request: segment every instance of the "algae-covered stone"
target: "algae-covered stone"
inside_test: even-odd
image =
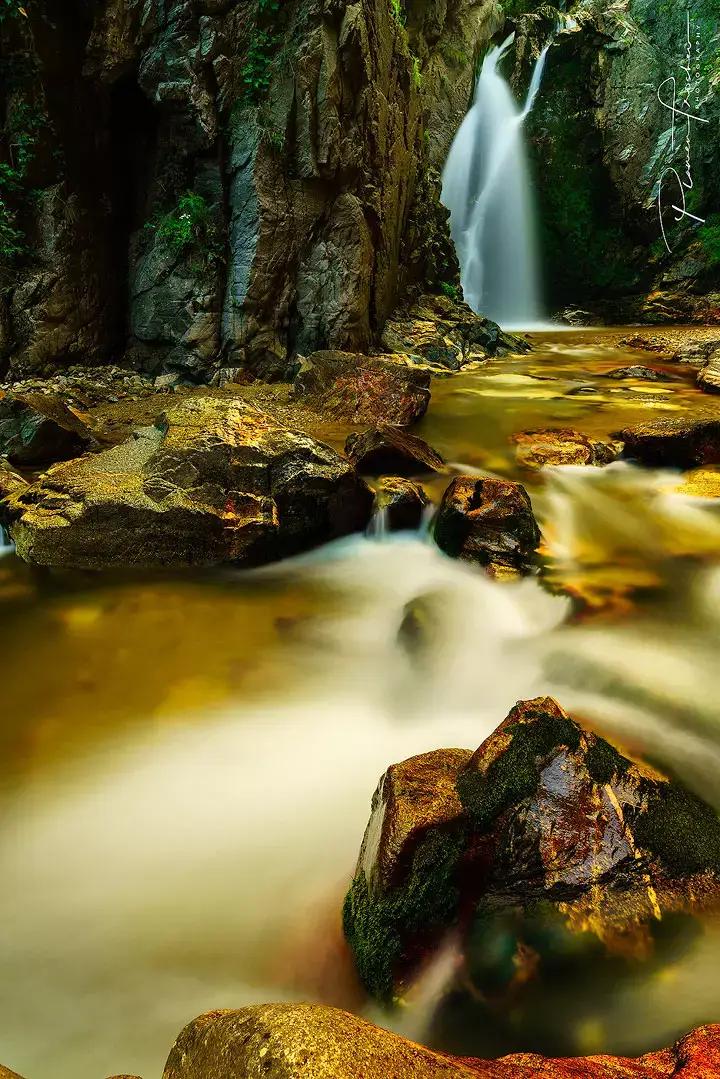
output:
[[[610,463],[616,459],[622,448],[620,442],[609,442],[597,439],[577,431],[563,428],[564,429],[546,429],[524,432],[514,435],[512,439],[516,446],[516,458],[520,466],[531,469],[540,469],[547,466],[568,465],[577,466],[581,465],[602,466]]]
[[[190,397],[169,409],[154,426],[137,431],[130,439],[112,449],[58,466],[8,500],[12,519],[11,534],[21,558],[39,565],[76,567],[205,565],[226,562],[257,565],[305,549],[315,544],[365,527],[371,511],[372,494],[348,463],[332,449],[302,434],[288,430],[266,414],[234,398]]]
[[[377,789],[355,876],[344,905],[344,929],[361,978],[371,994],[386,1002],[405,992],[421,963],[451,926],[463,941],[482,912],[529,909],[541,901],[549,904],[570,932],[587,931],[609,949],[622,939],[624,949],[649,947],[647,927],[666,910],[699,910],[720,907],[720,821],[714,810],[680,785],[627,758],[599,736],[584,730],[549,697],[519,703],[474,754],[459,750],[436,751],[389,768]]]
[[[541,1075],[554,1079],[659,1079],[673,1077],[692,1079],[710,1079],[720,1073],[720,1025],[700,1027],[668,1049],[633,1058],[603,1056],[552,1059],[529,1053],[508,1055],[499,1060],[485,1060],[436,1052],[339,1009],[319,1004],[270,1003],[231,1011],[216,1011],[198,1017],[181,1032],[168,1059],[162,1079],[473,1079],[530,1079]]]
[[[516,482],[497,479],[479,479],[468,476],[458,476],[451,483],[444,494],[434,527],[435,541],[446,554],[491,568],[498,567],[518,572],[527,572],[532,566],[540,539],[540,533],[533,514],[530,499],[524,487]]]
[[[420,419],[426,412],[430,400],[429,373],[415,369],[404,357],[388,355],[367,357],[351,353],[324,351],[314,353],[304,361],[294,383],[294,394],[315,409],[330,417],[365,424],[381,423],[408,426]]]

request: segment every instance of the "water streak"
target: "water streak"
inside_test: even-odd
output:
[[[533,205],[522,128],[539,92],[548,48],[544,48],[536,63],[524,105],[520,109],[498,67],[513,41],[513,34],[501,45],[487,52],[477,83],[473,103],[454,140],[443,172],[442,200],[451,212],[451,230],[461,268],[461,281],[466,301],[474,311],[487,315],[507,327],[526,328],[542,324],[542,301]]]

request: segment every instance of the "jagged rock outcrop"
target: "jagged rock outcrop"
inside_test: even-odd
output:
[[[423,440],[397,427],[384,424],[359,434],[355,433],[348,436],[345,445],[346,455],[355,468],[362,474],[371,475],[395,474],[401,476],[411,476],[429,472],[443,471],[444,462],[438,453]]]
[[[474,754],[466,750],[438,750],[389,767],[377,788],[354,879],[344,905],[344,928],[362,981],[374,996],[387,1002],[404,993],[426,957],[452,927],[467,958],[466,970],[482,999],[502,988],[520,987],[541,973],[543,952],[536,940],[533,962],[518,929],[517,956],[500,979],[492,967],[492,947],[484,954],[483,928],[510,914],[520,920],[547,918],[545,950],[555,956],[563,934],[587,933],[611,953],[644,956],[653,947],[649,927],[665,911],[716,909],[720,903],[720,820],[713,809],[677,784],[620,754],[605,740],[580,728],[550,697],[521,702]],[[473,973],[473,948],[480,953]]]
[[[244,367],[269,378],[287,374],[293,357],[320,349],[366,350],[377,339],[390,312],[409,285],[454,286],[458,274],[439,197],[437,169],[469,101],[475,60],[505,18],[497,0],[412,0],[394,5],[384,0],[222,0],[89,0],[80,7],[9,1],[0,28],[2,50],[12,77],[0,89],[0,118],[10,156],[0,191],[0,254],[4,266],[0,311],[0,359],[16,373],[123,360],[151,373],[174,371],[203,382],[223,368]]]
[[[490,574],[502,576],[528,572],[535,562],[535,553],[540,541],[540,533],[534,516],[530,499],[524,487],[517,482],[490,478],[479,480],[470,476],[457,476],[451,483],[444,494],[434,525],[434,537],[439,547],[448,555],[477,563],[486,568]]]
[[[570,303],[591,307],[597,316],[617,321],[720,321],[720,148],[713,134],[720,120],[720,50],[715,32],[717,12],[714,0],[699,0],[691,6],[690,87],[681,67],[686,63],[687,31],[685,7],[648,0],[581,0],[567,4],[523,3],[518,23],[516,83],[528,78],[529,63],[543,43],[553,37],[540,94],[527,125],[538,191],[543,257],[551,300],[558,309]],[[676,119],[673,139],[670,110],[659,101],[658,91],[672,75],[690,102],[692,114],[708,122],[692,121],[689,189],[680,190],[681,181],[687,181],[684,120]],[[658,190],[662,179],[669,251],[662,239],[658,209]],[[705,221],[704,225],[688,216],[678,223],[671,206],[686,198],[688,211]]]
[[[307,436],[286,429],[269,416],[237,399],[192,396],[167,409],[154,426],[138,430],[130,439],[113,448],[53,467],[35,483],[14,492],[2,505],[10,520],[10,533],[20,557],[36,565],[95,569],[129,565],[142,567],[208,565],[226,562],[250,565],[271,561],[367,526],[372,506],[372,493],[345,460],[333,450]]]
[[[0,455],[5,457],[15,466],[30,466],[46,464],[76,456],[92,441],[92,435],[81,419],[56,395],[45,393],[26,393],[22,394],[7,394],[0,398]]]

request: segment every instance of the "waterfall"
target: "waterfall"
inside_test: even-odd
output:
[[[486,54],[476,86],[473,104],[455,137],[443,173],[442,201],[451,212],[450,227],[461,268],[461,282],[468,306],[510,328],[530,328],[542,321],[542,305],[533,208],[522,128],[537,96],[549,45],[544,48],[535,66],[524,106],[520,109],[498,67],[514,38],[514,34]]]

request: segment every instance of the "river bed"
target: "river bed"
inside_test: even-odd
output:
[[[431,408],[418,430],[458,471],[475,469],[526,481],[545,537],[544,579],[501,584],[437,552],[428,536],[355,537],[265,570],[168,576],[39,575],[5,553],[0,561],[3,685],[0,863],[0,959],[4,973],[0,1019],[0,1060],[33,1079],[96,1079],[119,1071],[158,1078],[170,1045],[183,1024],[202,1011],[278,999],[315,999],[343,1005],[441,1047],[471,1053],[518,1050],[639,1052],[666,1044],[689,1026],[720,1016],[720,926],[709,919],[693,933],[674,936],[652,964],[631,966],[610,986],[599,968],[570,970],[547,992],[541,1012],[512,1022],[503,1033],[432,1021],[435,997],[392,1017],[369,1006],[354,981],[339,933],[339,907],[356,859],[376,781],[389,763],[432,748],[479,745],[518,699],[547,692],[619,744],[673,770],[716,806],[720,744],[714,676],[720,627],[720,509],[706,494],[720,494],[720,481],[712,468],[689,476],[642,471],[621,462],[604,469],[563,469],[542,477],[519,472],[508,438],[516,431],[566,425],[600,437],[653,416],[712,413],[715,402],[695,389],[693,370],[617,344],[626,330],[533,333],[534,353],[434,382]],[[669,382],[608,380],[608,370],[642,362],[669,374]],[[412,644],[401,630],[407,609],[420,601],[429,613],[424,639]],[[448,477],[427,487],[437,497]]]

